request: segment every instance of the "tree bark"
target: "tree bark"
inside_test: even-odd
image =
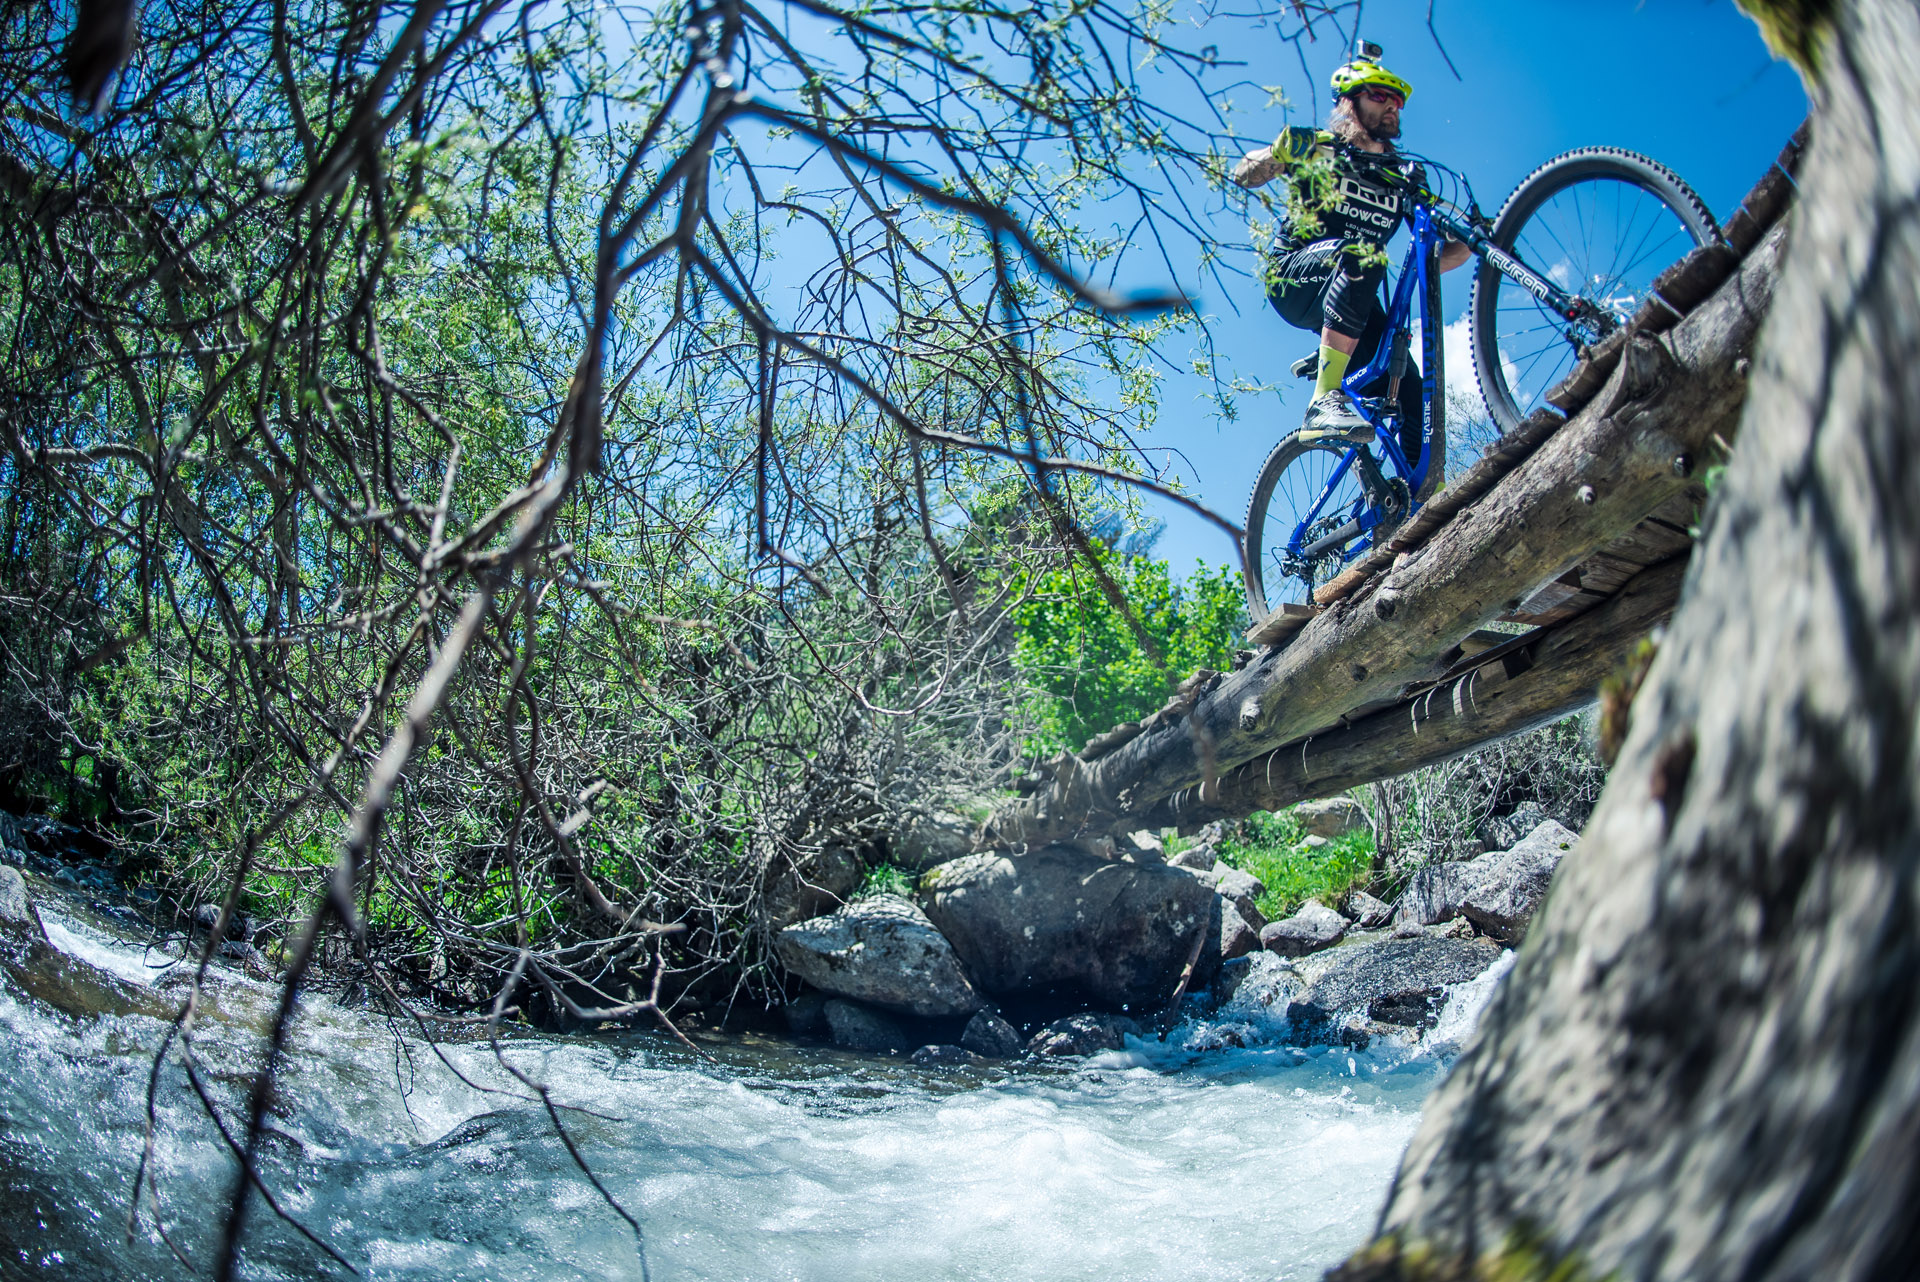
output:
[[[1748,356],[1769,303],[1782,229],[1776,228],[1709,300],[1664,335],[1639,337],[1595,400],[1473,506],[1460,513],[1372,593],[1343,600],[1312,621],[1285,649],[1270,651],[1199,698],[1185,715],[1170,716],[1097,760],[1064,759],[1051,786],[995,815],[987,830],[990,841],[1037,845],[1087,832],[1139,828],[1141,815],[1178,789],[1199,785],[1262,753],[1333,725],[1357,709],[1394,698],[1408,684],[1441,676],[1467,635],[1519,605],[1535,588],[1579,563],[1683,490],[1713,437],[1733,434],[1746,393]]]
[[[1769,6],[1813,69],[1814,131],[1774,315],[1767,326],[1740,441],[1670,631],[1634,709],[1632,729],[1602,801],[1470,1049],[1432,1100],[1382,1216],[1385,1239],[1344,1277],[1405,1277],[1394,1242],[1483,1260],[1524,1235],[1542,1260],[1579,1256],[1595,1276],[1703,1282],[1817,1278],[1834,1281],[1920,1277],[1920,508],[1920,9],[1905,0]]]
[[[1552,722],[1594,701],[1602,680],[1622,664],[1642,637],[1667,618],[1677,601],[1686,564],[1685,557],[1641,572],[1604,605],[1525,641],[1525,645],[1400,704],[1268,753],[1223,774],[1211,800],[1196,787],[1177,791],[1136,821],[1148,831],[1172,826],[1186,832],[1218,819],[1239,818],[1258,810],[1272,810],[1439,763],[1495,741]]]

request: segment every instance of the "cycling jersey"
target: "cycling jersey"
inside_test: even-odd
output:
[[[1284,169],[1289,186],[1288,218],[1275,251],[1286,252],[1320,240],[1361,241],[1378,247],[1389,241],[1408,216],[1407,201],[1402,192],[1382,181],[1375,167],[1352,160],[1352,149],[1331,132],[1302,126],[1284,129],[1271,148],[1273,161]]]

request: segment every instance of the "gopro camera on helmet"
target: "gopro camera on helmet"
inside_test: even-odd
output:
[[[1362,39],[1357,41],[1355,57],[1377,62],[1383,57],[1384,51],[1382,45]]]

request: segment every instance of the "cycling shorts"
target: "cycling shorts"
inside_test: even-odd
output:
[[[1378,248],[1362,242],[1330,238],[1280,252],[1271,261],[1269,272],[1269,300],[1282,317],[1298,328],[1313,330],[1328,328],[1349,338],[1360,338],[1381,308],[1378,290],[1386,272],[1385,263],[1377,260]],[[1362,254],[1374,257],[1376,261],[1362,262]]]

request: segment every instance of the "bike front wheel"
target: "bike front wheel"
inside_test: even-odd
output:
[[[1289,555],[1288,544],[1300,522],[1312,512],[1314,518],[1300,541],[1305,546],[1323,538],[1359,516],[1370,504],[1358,465],[1349,468],[1324,503],[1314,506],[1346,454],[1347,445],[1300,441],[1298,430],[1280,440],[1266,458],[1251,494],[1245,522],[1245,582],[1250,618],[1257,622],[1282,603],[1311,603],[1313,591],[1340,573],[1356,546],[1371,539],[1364,532],[1308,558]]]
[[[1584,349],[1626,323],[1650,292],[1655,276],[1694,248],[1709,243],[1718,234],[1714,219],[1698,196],[1673,172],[1643,156],[1616,148],[1591,146],[1556,157],[1525,178],[1501,208],[1490,235],[1495,245],[1590,305],[1583,320],[1570,320],[1482,260],[1475,275],[1471,307],[1475,369],[1486,409],[1502,434],[1514,429],[1572,369]]]

